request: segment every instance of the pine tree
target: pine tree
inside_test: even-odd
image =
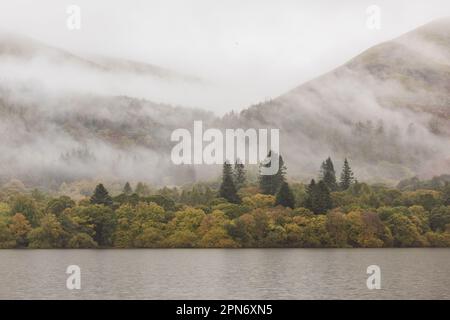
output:
[[[293,194],[287,182],[283,182],[276,196],[276,205],[279,205],[293,209],[295,206],[295,199]]]
[[[134,192],[133,191],[129,183],[130,182],[126,182],[126,183],[123,189],[123,193],[126,195],[130,195]]]
[[[95,189],[93,194],[90,199],[90,203],[93,204],[99,204],[107,206],[112,206],[113,201],[111,197],[106,189],[103,185],[104,184],[98,184]]]
[[[312,179],[307,189],[307,195],[304,206],[316,214],[324,214],[328,210],[332,208],[332,201],[331,197],[330,192],[324,181],[320,180],[317,184],[314,179]]]
[[[235,163],[234,168],[234,182],[237,190],[245,186],[246,182],[246,174],[244,164],[242,164],[238,159]]]
[[[315,193],[316,187],[316,183],[314,179],[312,179],[306,189],[306,197],[304,205],[305,207],[306,208],[312,211],[314,211],[313,208],[313,203],[315,203],[315,199],[314,199],[316,192]]]
[[[330,209],[332,208],[332,201],[329,188],[327,186],[325,182],[321,180],[317,185],[316,192],[316,202],[315,209],[316,209],[315,213],[325,213]]]
[[[225,162],[223,166],[222,184],[221,184],[219,193],[221,197],[222,197],[228,200],[229,202],[234,203],[240,203],[241,201],[238,195],[237,194],[235,186],[233,180],[232,165],[227,162]]]
[[[350,187],[354,180],[353,173],[348,162],[347,158],[345,158],[344,163],[343,170],[342,170],[340,182],[340,186],[342,190],[346,190]]]
[[[321,168],[321,175],[322,179],[329,189],[331,191],[336,191],[338,190],[338,186],[336,178],[336,175],[333,163],[330,157],[323,162]]]
[[[150,188],[145,183],[139,182],[138,182],[135,189],[135,193],[139,195],[140,196],[149,196],[150,192]]]
[[[279,155],[279,167],[277,172],[273,175],[266,175],[260,174],[259,179],[259,183],[260,189],[263,194],[268,194],[275,195],[278,191],[285,180],[286,168],[284,161],[281,155]],[[267,163],[260,165],[267,168],[271,166],[271,162],[267,161]],[[272,151],[269,151],[267,159],[271,159]],[[278,155],[274,154],[274,158]]]

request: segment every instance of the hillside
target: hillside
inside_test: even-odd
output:
[[[398,38],[369,49],[337,69],[302,85],[271,101],[250,107],[239,114],[231,114],[219,118],[205,111],[152,102],[131,95],[113,94],[107,90],[100,90],[99,81],[107,78],[92,77],[92,73],[109,74],[119,86],[143,74],[165,78],[170,72],[155,66],[107,57],[87,59],[40,43],[25,37],[0,36],[0,68],[3,75],[0,79],[0,132],[2,136],[0,147],[0,177],[3,182],[14,177],[32,183],[59,184],[63,181],[88,178],[142,179],[157,184],[176,184],[215,176],[218,168],[194,167],[182,168],[171,165],[169,157],[171,148],[170,133],[177,128],[192,128],[193,120],[205,120],[205,126],[224,128],[280,128],[281,150],[292,178],[306,180],[318,173],[318,164],[331,155],[339,168],[344,157],[348,157],[359,179],[392,183],[417,175],[426,177],[450,172],[450,18],[430,23]],[[146,92],[155,83],[143,82]]]
[[[369,49],[342,66],[318,78],[304,84],[269,102],[254,106],[240,113],[241,123],[249,123],[281,128],[285,147],[289,145],[288,159],[308,172],[313,169],[311,160],[323,158],[329,155],[351,158],[358,166],[360,175],[365,178],[396,179],[403,175],[423,174],[430,175],[450,171],[450,18],[430,23],[403,36]]]

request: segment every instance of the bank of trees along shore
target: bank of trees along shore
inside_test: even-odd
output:
[[[103,184],[97,185],[91,196],[77,202],[66,196],[53,197],[35,190],[31,192],[19,192],[3,190],[0,196],[0,248],[100,248],[107,247],[130,248],[212,247],[219,248],[262,247],[450,247],[450,176],[437,177],[429,182],[413,179],[399,183],[399,189],[361,183],[355,179],[349,161],[345,160],[340,176],[336,172],[330,157],[321,164],[319,176],[305,185],[287,180],[287,169],[280,155],[280,169],[277,174],[270,176],[260,175],[258,182],[247,182],[245,165],[224,163],[220,187],[199,183],[187,188],[164,188],[153,192],[145,183],[123,185],[123,192],[114,196],[110,194]]]

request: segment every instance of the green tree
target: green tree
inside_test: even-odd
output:
[[[331,191],[337,191],[338,187],[336,177],[336,175],[333,163],[330,157],[329,157],[322,163],[321,168],[321,175],[322,179],[329,189]]]
[[[0,217],[0,249],[14,248],[16,246],[16,242],[12,233],[9,227],[8,226],[8,222],[6,218],[1,216]]]
[[[164,240],[164,235],[163,230],[160,229],[162,228],[157,228],[153,227],[149,226],[151,227],[146,227],[136,238],[134,242],[134,246],[141,248],[158,248],[163,246],[161,244]]]
[[[80,206],[75,208],[72,213],[73,214],[80,217],[88,224],[92,226],[94,233],[93,240],[100,246],[112,246],[113,234],[117,224],[117,221],[115,213],[111,208],[106,206],[96,204],[98,205],[94,205]]]
[[[30,223],[32,227],[36,227],[38,225],[40,216],[38,208],[35,200],[34,199],[24,195],[19,195],[14,197],[12,201],[11,208],[11,212],[13,215],[17,213],[23,214]]]
[[[80,248],[84,249],[89,248],[95,248],[97,247],[97,243],[95,242],[91,236],[85,233],[78,233],[73,236],[70,239],[67,246],[69,248],[76,249]]]
[[[246,174],[244,164],[238,160],[235,162],[234,169],[234,180],[237,191],[238,190],[246,185]]]
[[[106,189],[103,185],[104,184],[98,184],[95,189],[93,194],[90,199],[90,203],[93,204],[109,206],[112,206],[113,202],[111,197]]]
[[[434,208],[431,212],[429,219],[430,226],[433,231],[445,231],[450,224],[450,206],[442,206],[440,207]]]
[[[219,192],[220,196],[228,200],[229,202],[234,203],[240,203],[241,201],[238,195],[237,194],[235,186],[233,180],[233,176],[231,164],[227,162],[225,162],[223,166],[222,181]]]
[[[70,197],[66,196],[62,196],[60,197],[55,199],[51,199],[48,203],[47,208],[47,212],[49,212],[57,216],[58,217],[65,209],[74,207],[75,203]]]
[[[292,208],[292,210],[295,206],[295,199],[293,194],[287,182],[283,182],[276,196],[276,205],[280,205],[286,207]]]
[[[265,161],[261,165],[261,167],[270,168],[272,164],[271,161],[272,157],[276,158],[278,155],[278,161],[279,159],[278,165],[279,165],[278,169],[276,173],[272,175],[266,174],[262,174],[260,171],[259,180],[259,186],[262,194],[267,194],[276,195],[283,182],[285,181],[286,169],[282,156],[275,154],[272,156],[272,151],[269,151],[268,155]]]
[[[442,195],[443,205],[448,206],[450,206],[450,182],[447,182],[444,187],[443,190]]]
[[[124,184],[123,193],[126,195],[130,195],[134,192],[133,191],[129,183],[130,182],[126,182],[125,186]]]
[[[332,201],[330,193],[330,191],[324,181],[321,180],[317,185],[317,194],[315,198],[316,198],[316,208],[317,212],[324,213],[328,210],[332,208]]]
[[[387,223],[392,233],[394,240],[394,246],[399,247],[419,247],[424,244],[424,240],[421,236],[415,224],[409,219],[404,215],[400,213],[395,213],[388,219]]]
[[[340,181],[340,186],[342,190],[346,190],[350,187],[354,180],[354,176],[349,164],[347,158],[345,158]]]
[[[40,226],[32,230],[28,235],[29,247],[34,248],[59,248],[63,247],[63,243],[64,231],[61,225],[54,214],[45,214],[41,220]]]
[[[314,178],[309,185],[307,189],[307,195],[305,203],[305,207],[309,209],[316,214],[325,214],[328,210],[332,208],[332,201],[330,192],[328,188],[325,183],[321,180],[316,184]]]
[[[196,247],[196,244],[198,240],[198,236],[193,232],[189,230],[177,230],[172,234],[164,241],[165,245],[166,246],[174,248],[189,248]]]

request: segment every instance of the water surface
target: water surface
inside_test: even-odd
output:
[[[145,249],[125,250],[0,250],[0,299],[450,299],[450,249]],[[70,265],[78,265],[81,269],[81,290],[67,290],[65,269]],[[381,290],[369,290],[366,285],[367,275],[366,270],[369,265],[378,265],[381,269]]]

